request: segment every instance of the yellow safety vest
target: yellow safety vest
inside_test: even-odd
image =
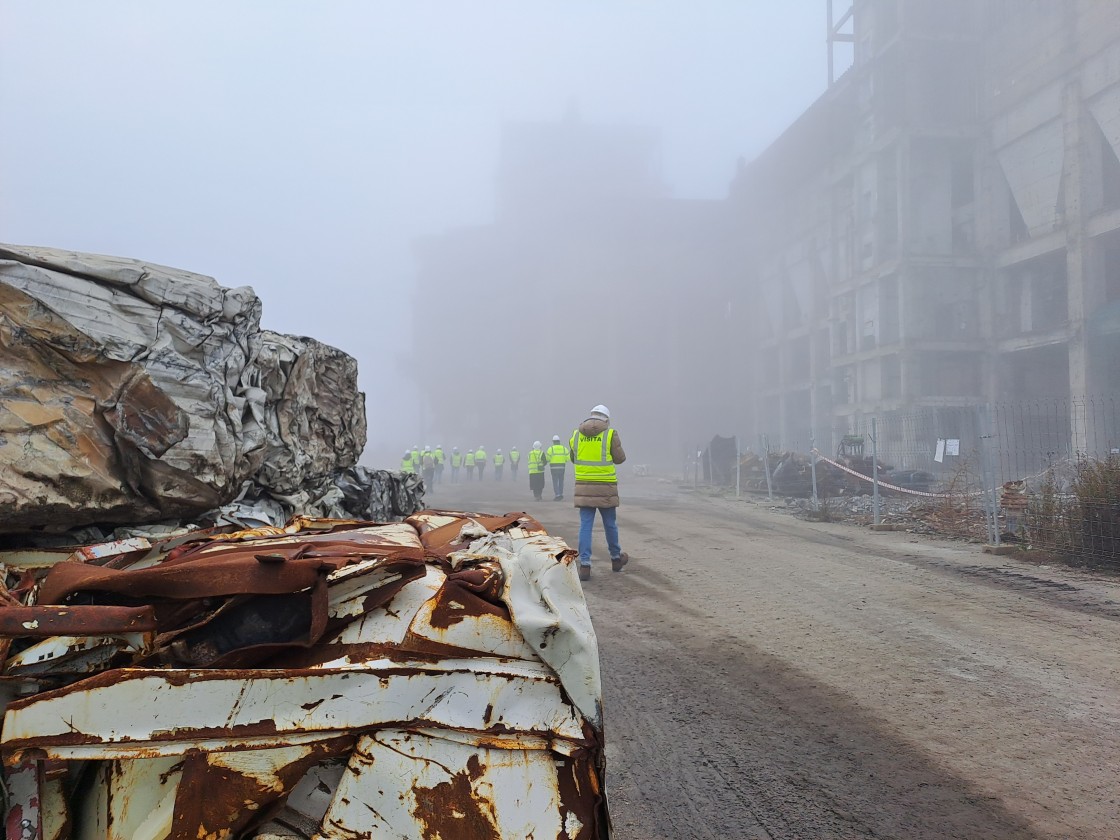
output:
[[[509,456],[511,464],[516,465],[519,463],[520,457],[519,450],[513,449],[509,451]]]
[[[471,452],[467,452],[465,456],[465,466],[474,468],[475,464],[474,454]]]
[[[433,452],[436,459],[436,464],[442,464],[444,461],[444,453],[442,449],[437,448]]]
[[[487,456],[485,451],[481,447],[474,453],[475,461],[476,465],[481,465],[486,463]]]
[[[571,439],[572,450],[575,454],[574,465],[575,481],[610,483],[617,482],[616,468],[610,454],[610,448],[614,433],[614,429],[608,428],[604,432],[592,437],[586,437],[576,430]]]
[[[529,451],[528,466],[529,473],[544,473],[544,452],[538,449],[534,449]]]
[[[558,464],[563,465],[569,460],[569,449],[560,443],[555,443],[548,448],[547,453],[550,464],[554,466]]]
[[[453,467],[457,468],[461,467],[462,463],[462,455],[459,453],[453,453],[452,455],[451,462]]]
[[[494,466],[502,466],[504,463],[504,456],[501,454],[495,454],[494,459]]]
[[[402,458],[400,472],[405,473],[411,473],[413,470],[413,463],[411,457]]]

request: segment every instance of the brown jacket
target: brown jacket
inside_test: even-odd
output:
[[[610,508],[619,506],[620,502],[616,482],[590,482],[577,480],[575,484],[574,503],[576,507]],[[595,436],[605,431],[609,426],[609,421],[596,418],[589,418],[580,425],[578,431],[585,436]],[[609,456],[614,464],[622,464],[626,458],[619,434],[616,429],[611,441]],[[570,460],[575,461],[575,447],[571,448]]]

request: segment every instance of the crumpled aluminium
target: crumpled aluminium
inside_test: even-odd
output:
[[[307,484],[296,492],[284,494],[268,490],[255,483],[247,482],[240,495],[232,502],[202,518],[217,524],[235,524],[245,528],[264,524],[278,526],[297,515],[328,519],[357,519],[380,522],[388,522],[405,517],[424,509],[424,484],[419,476],[409,473],[398,473],[355,466],[338,471],[326,478]]]
[[[249,287],[225,289],[209,277],[134,260],[41,248],[0,245],[0,502],[0,533],[70,530],[89,523],[139,524],[192,516],[233,501],[248,480],[281,494],[293,494],[357,463],[366,437],[364,397],[357,389],[357,367],[354,358],[312,339],[281,335],[260,330],[261,302]]]

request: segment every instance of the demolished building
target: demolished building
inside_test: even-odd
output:
[[[830,0],[829,54],[851,49],[853,64],[771,147],[738,174],[730,198],[754,265],[740,354],[750,362],[747,387],[755,396],[750,432],[767,434],[780,449],[833,451],[844,434],[865,429],[864,417],[888,420],[885,446],[912,452],[901,418],[920,412],[938,429],[932,437],[957,438],[971,451],[978,433],[958,419],[977,406],[1011,400],[1064,403],[1048,446],[1062,452],[1101,452],[1120,430],[1086,422],[1075,400],[1120,394],[1120,129],[1120,18],[1112,4],[1085,0],[1030,4],[1000,0]]]

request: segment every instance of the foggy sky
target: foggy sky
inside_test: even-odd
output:
[[[554,121],[573,103],[585,122],[650,126],[661,131],[665,180],[678,198],[722,198],[740,157],[758,154],[824,90],[826,79],[824,0],[663,0],[534,2],[489,0],[150,2],[0,0],[0,241],[134,257],[212,275],[224,286],[252,285],[264,301],[264,327],[313,336],[356,355],[370,404],[370,441],[411,442],[419,411],[417,393],[399,367],[411,341],[412,244],[416,237],[491,220],[500,133],[507,121]],[[435,314],[455,330],[453,311]]]

